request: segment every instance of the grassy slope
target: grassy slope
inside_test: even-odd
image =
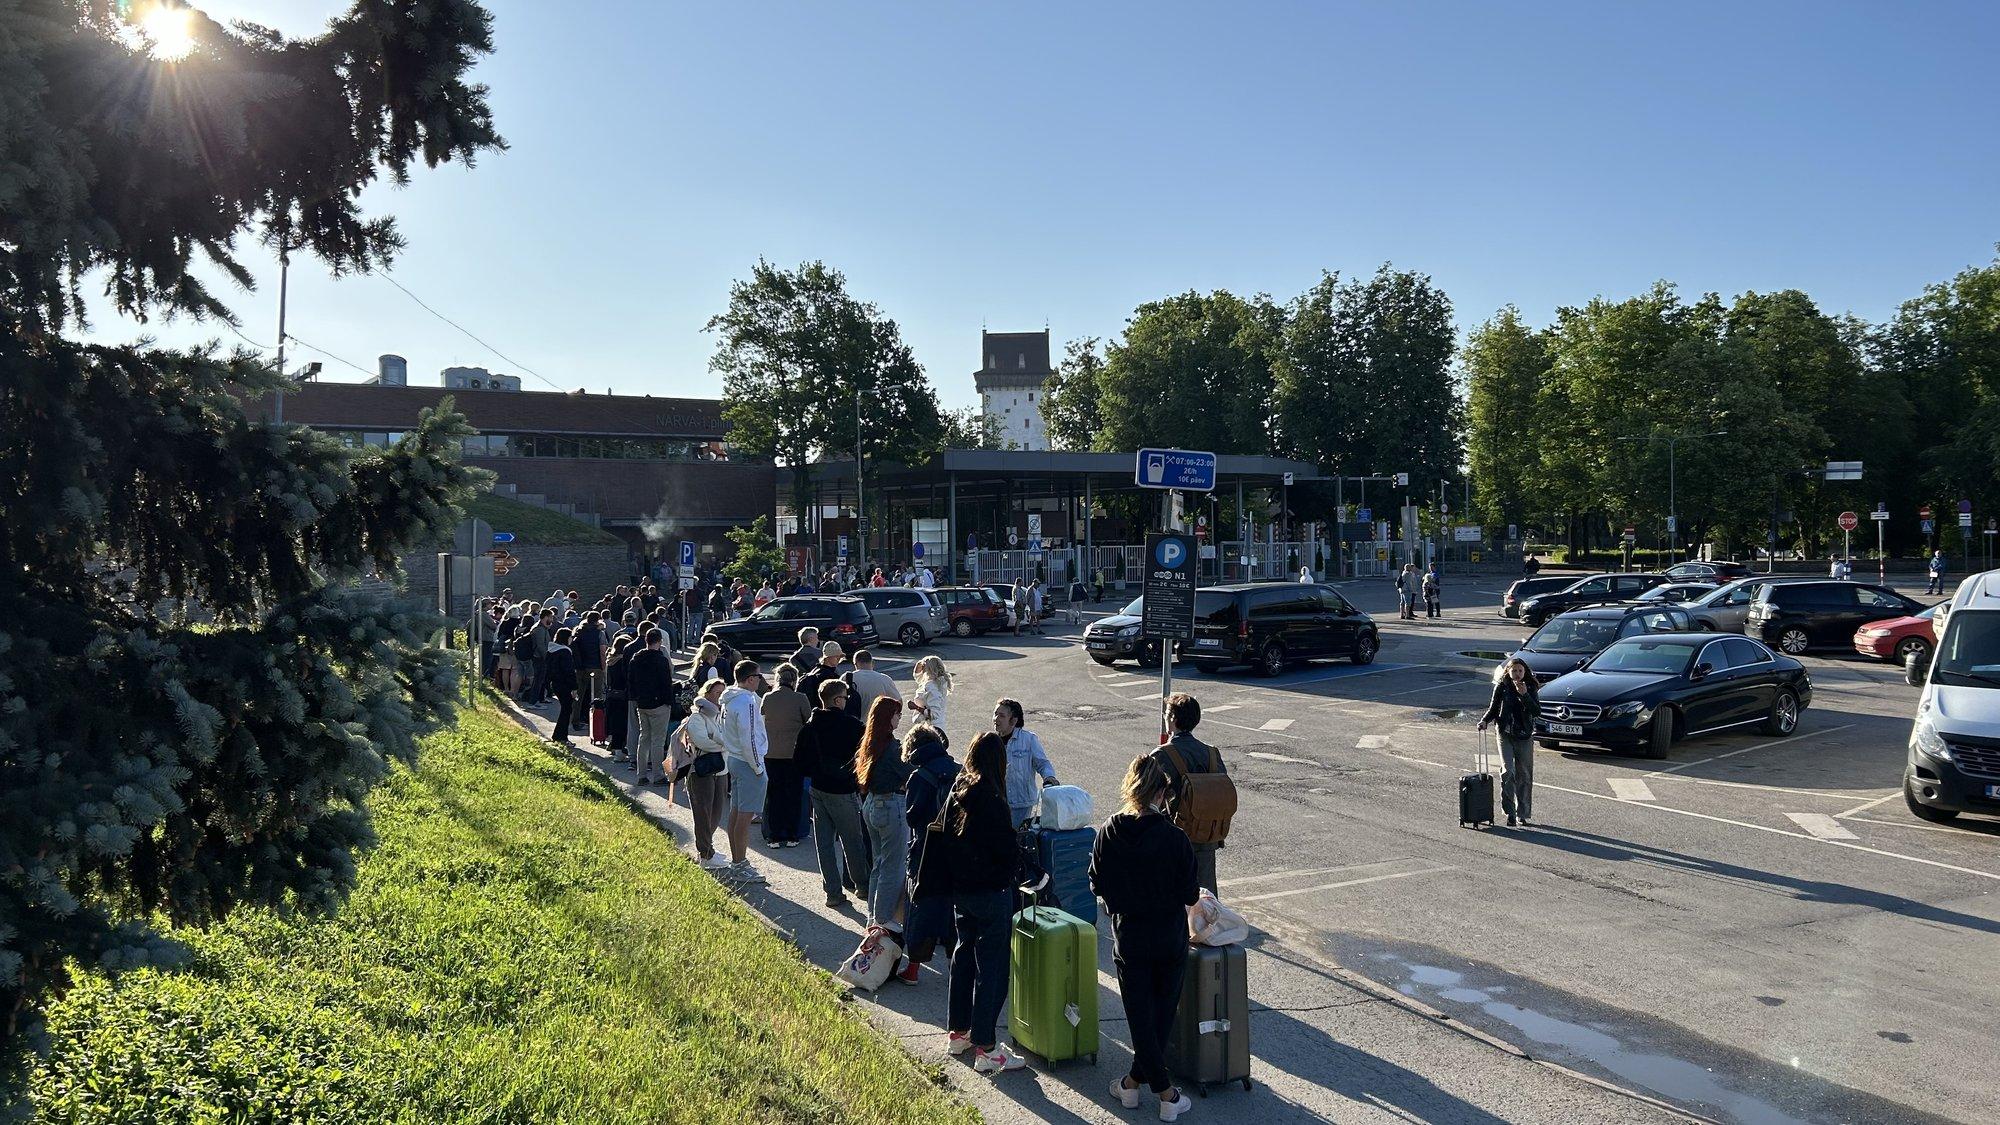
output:
[[[615,545],[623,542],[613,534],[552,510],[538,507],[495,494],[482,492],[466,504],[466,516],[486,520],[497,532],[513,532],[520,542],[546,546]]]
[[[216,931],[183,935],[197,951],[189,970],[87,980],[51,1014],[56,1050],[35,1076],[33,1095],[46,1121],[896,1122],[976,1120],[974,1111],[945,1097],[939,1081],[844,1008],[832,983],[738,907],[652,828],[621,805],[597,776],[550,752],[484,708],[428,742],[420,766],[398,772],[373,800],[382,845],[365,860],[359,887],[339,917],[310,922],[245,911]]]

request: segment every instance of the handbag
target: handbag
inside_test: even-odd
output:
[[[903,951],[894,934],[882,926],[875,925],[868,927],[858,947],[839,967],[834,974],[836,978],[852,986],[875,990],[887,981]]]
[[[926,827],[921,857],[911,890],[911,901],[921,901],[949,896],[953,891],[952,866],[946,853],[951,843],[946,825],[955,797],[947,794],[936,816]]]

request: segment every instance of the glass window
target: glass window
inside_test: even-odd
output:
[[[498,435],[490,434],[486,436],[486,451],[488,456],[507,456],[512,455],[512,444],[514,440],[510,435]]]
[[[560,437],[555,439],[555,456],[560,458],[573,459],[579,457],[579,443],[575,438]]]
[[[1686,641],[1639,637],[1618,641],[1607,648],[1590,662],[1589,667],[1601,671],[1613,671],[1678,674],[1688,667],[1697,646]]]
[[[1901,597],[1890,592],[1874,587],[1861,587],[1856,590],[1861,604],[1866,609],[1883,609],[1901,612],[1905,609],[1906,603]]]
[[[1218,591],[1197,591],[1195,609],[1196,624],[1223,627],[1235,627],[1238,622],[1237,600],[1234,594]],[[1136,615],[1140,613],[1142,599],[1136,599],[1124,612]]]
[[[1697,659],[1697,664],[1708,663],[1711,672],[1721,672],[1734,666],[1732,655],[1725,647],[1725,642],[1718,641],[1707,644]]]
[[[1744,667],[1766,662],[1771,659],[1768,650],[1748,638],[1728,638],[1722,642],[1732,661],[1732,666]]]
[[[389,443],[390,435],[380,432],[364,432],[363,441],[366,446],[375,447],[382,447]]]
[[[1534,651],[1567,654],[1586,654],[1598,651],[1613,640],[1618,628],[1617,623],[1608,619],[1559,616],[1546,624],[1529,639],[1524,648]]]
[[[1941,640],[1932,673],[1933,682],[1944,685],[1987,688],[2000,687],[2000,613],[1960,608],[1948,614],[1945,635]]]
[[[1607,577],[1599,577],[1577,583],[1569,592],[1584,594],[1597,594],[1610,592],[1611,586],[1611,579]]]

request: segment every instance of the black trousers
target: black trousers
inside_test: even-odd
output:
[[[629,712],[626,698],[607,698],[606,705],[607,734],[608,748],[615,752],[622,753],[626,751],[628,742],[628,724]]]
[[[565,740],[569,739],[576,698],[575,689],[553,691],[558,703],[558,711],[554,728],[554,739]]]
[[[1177,1012],[1184,979],[1187,958],[1185,941],[1178,950],[1114,958],[1120,993],[1127,1016],[1134,1057],[1129,1074],[1134,1085],[1144,1084],[1157,1094],[1166,1092],[1172,1085],[1166,1059],[1166,1047]]]
[[[768,779],[765,807],[762,812],[766,837],[773,842],[794,842],[798,840],[803,813],[803,776],[793,759],[766,759]]]

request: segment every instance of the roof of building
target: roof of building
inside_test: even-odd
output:
[[[669,437],[721,440],[727,432],[718,400],[643,396],[385,386],[359,383],[307,382],[285,396],[284,420],[312,426],[397,430],[408,429],[423,408],[433,407],[448,394],[475,429],[494,433],[522,432],[631,437]],[[245,403],[254,417],[269,417],[272,404],[268,398]]]
[[[1031,332],[982,332],[982,366],[975,374],[976,389],[980,391],[1004,387],[1039,387],[1052,373],[1050,331],[1046,330]]]

